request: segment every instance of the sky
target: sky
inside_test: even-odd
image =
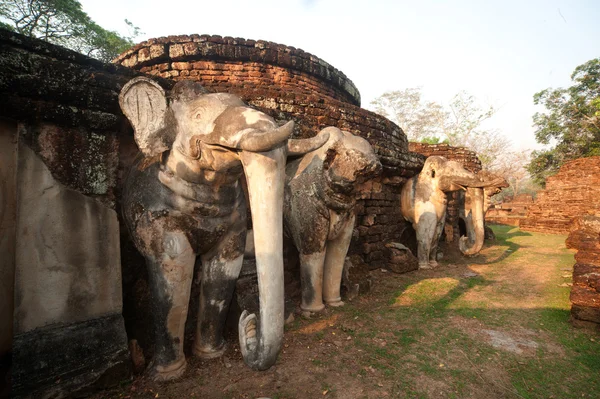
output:
[[[493,105],[500,110],[487,122],[486,128],[496,128],[511,141],[515,150],[539,148],[535,141],[532,115],[544,109],[533,105],[533,94],[548,87],[566,87],[571,84],[570,75],[576,67],[593,58],[600,57],[600,1],[592,0],[449,1],[418,0],[406,1],[362,0],[262,0],[248,1],[236,0],[190,1],[170,0],[80,0],[84,11],[102,27],[126,34],[125,17],[144,32],[136,41],[163,36],[182,34],[212,34],[275,42],[302,49],[326,61],[346,74],[360,90],[363,107],[369,109],[371,101],[385,92],[421,86],[424,100],[447,104],[458,91],[466,91],[476,97],[483,105]]]

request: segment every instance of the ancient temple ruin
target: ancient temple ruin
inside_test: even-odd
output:
[[[295,48],[266,41],[204,35],[189,35],[151,39],[134,47],[116,59],[117,63],[145,73],[175,80],[197,80],[210,90],[233,93],[277,120],[294,120],[296,124],[295,136],[301,138],[314,136],[319,130],[327,126],[334,126],[366,138],[373,146],[383,166],[383,175],[366,183],[359,194],[357,230],[351,248],[352,253],[360,254],[371,268],[383,267],[387,264],[385,243],[400,240],[403,221],[398,209],[399,187],[422,167],[424,157],[409,151],[407,138],[399,127],[385,118],[360,107],[360,94],[352,82],[340,71],[318,57]]]
[[[527,218],[528,209],[534,204],[534,197],[530,194],[519,194],[512,198],[504,201],[491,207],[486,214],[486,221],[493,223],[508,225],[519,226],[521,222]]]
[[[520,227],[524,230],[558,234],[568,234],[570,223],[575,216],[596,215],[600,213],[600,201],[598,201],[600,194],[599,178],[600,174],[600,157],[590,157],[577,159],[564,164],[556,175],[549,177],[546,181],[546,188],[538,193],[534,204],[529,207],[526,219],[521,222]]]
[[[2,274],[0,318],[0,356],[3,362],[12,355],[12,394],[75,392],[93,385],[114,383],[129,374],[127,335],[140,318],[121,297],[121,288],[142,307],[148,304],[144,285],[142,261],[119,225],[120,192],[124,175],[137,153],[131,129],[118,107],[118,92],[133,77],[149,72],[167,90],[176,79],[193,78],[210,90],[232,92],[279,121],[294,119],[296,124],[295,138],[313,137],[324,126],[334,126],[365,137],[375,149],[383,167],[383,175],[360,186],[358,219],[351,248],[364,268],[385,267],[389,256],[384,244],[402,239],[402,220],[398,207],[399,186],[421,169],[425,157],[409,152],[406,137],[400,128],[383,117],[360,108],[360,94],[348,78],[323,60],[297,49],[268,42],[208,36],[184,36],[156,39],[138,45],[117,60],[125,66],[107,65],[71,51],[16,34],[0,30],[1,151],[4,188],[2,200],[2,254]],[[121,265],[130,272],[120,273]]]

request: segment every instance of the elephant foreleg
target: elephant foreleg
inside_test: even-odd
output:
[[[323,298],[323,270],[325,255],[325,249],[321,250],[321,251],[306,255],[300,253],[301,271],[302,301],[301,309],[305,311],[316,312],[320,311],[324,309]]]
[[[438,267],[437,258],[437,250],[440,238],[443,232],[445,221],[445,212],[441,219],[437,222],[435,233],[432,241],[431,246],[429,257],[429,265],[433,268]]]
[[[232,235],[219,246],[219,250],[208,256],[203,256],[199,313],[195,341],[193,351],[195,355],[205,358],[213,358],[222,355],[225,350],[225,344],[223,333],[228,311],[239,274],[241,270],[243,259],[244,238],[239,235]],[[231,248],[236,246],[235,255],[231,256],[231,251],[226,251],[222,248]]]
[[[428,269],[432,267],[429,262],[432,244],[437,230],[437,219],[434,213],[430,212],[426,212],[421,215],[415,227],[417,240],[417,254],[419,265],[419,269]]]
[[[167,380],[176,378],[182,375],[185,370],[186,362],[183,347],[185,323],[187,318],[189,299],[195,259],[195,255],[185,235],[181,232],[165,233],[162,245],[163,251],[158,260],[154,258],[147,258],[147,263],[149,270],[149,281],[152,299],[152,312],[154,316],[155,349],[154,364],[154,380]]]
[[[351,241],[355,218],[353,214],[347,221],[345,226],[337,237],[327,243],[324,265],[323,288],[323,299],[326,304],[330,306],[341,306],[345,304],[341,300],[340,290],[342,275],[345,258]]]

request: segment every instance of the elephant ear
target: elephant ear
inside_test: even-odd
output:
[[[122,110],[125,115],[131,123],[134,129],[134,137],[137,145],[144,155],[149,157],[157,155],[169,149],[172,142],[172,138],[166,131],[166,117],[168,106],[165,92],[162,87],[152,80],[145,77],[136,77],[127,83],[122,89],[119,95],[119,103]]]

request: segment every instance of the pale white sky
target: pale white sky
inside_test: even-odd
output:
[[[80,0],[86,13],[102,27],[125,33],[124,17],[129,19],[146,33],[137,40],[179,34],[210,34],[266,40],[300,48],[323,59],[342,71],[354,82],[361,94],[363,107],[368,108],[371,101],[386,91],[422,86],[426,99],[446,104],[459,90],[466,90],[482,101],[501,107],[500,111],[489,121],[487,127],[497,128],[512,141],[516,149],[534,148],[535,144],[531,118],[535,111],[532,99],[534,93],[545,88],[570,86],[570,75],[575,67],[600,55],[600,0],[524,0],[516,1],[462,0],[447,1],[321,0],[190,1],[170,0]]]

